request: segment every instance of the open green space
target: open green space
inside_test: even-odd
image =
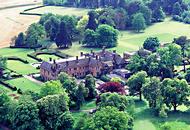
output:
[[[1,48],[0,51],[0,55],[5,57],[14,56],[21,58],[25,60],[26,60],[31,63],[35,62],[37,61],[27,56],[27,54],[34,52],[34,50],[30,49],[19,49],[15,48],[17,49],[13,48],[15,49],[11,48],[13,49],[9,48]]]
[[[0,84],[0,94],[3,93],[7,93],[11,92],[11,90]]]
[[[160,41],[162,44],[167,43],[173,41],[173,38],[184,35],[188,37],[190,37],[190,26],[187,24],[181,23],[174,21],[171,20],[171,18],[165,18],[167,19],[163,22],[157,23],[150,26],[146,29],[144,33],[135,33],[131,31],[121,31],[119,37],[118,42],[118,46],[114,48],[109,49],[112,50],[117,50],[117,52],[121,54],[126,51],[135,51],[142,47],[143,43],[147,37],[158,37]],[[62,52],[63,52],[70,55],[79,55],[81,51],[86,52],[88,52],[93,49],[94,50],[101,50],[99,49],[87,48],[83,47],[77,42],[78,43],[74,43],[72,47],[70,49],[62,50]]]
[[[33,65],[23,63],[19,61],[12,60],[8,60],[7,63],[7,67],[8,69],[16,71],[16,73],[20,74],[25,75],[33,73],[37,73],[40,71],[38,70],[32,66]]]
[[[50,6],[48,6],[40,8],[27,11],[24,12],[27,13],[34,13],[41,14],[50,13],[62,15],[72,15],[81,16],[87,14],[87,11],[88,13],[89,9],[82,9],[78,8],[66,7]]]
[[[19,78],[15,79],[6,81],[8,83],[12,85],[12,86],[16,86],[18,90],[19,88],[23,91],[25,91],[30,90],[35,92],[39,92],[40,90],[41,85],[35,83],[25,78]]]
[[[167,118],[161,118],[154,116],[154,113],[148,108],[148,104],[145,102],[138,102],[137,100],[136,104],[135,111],[134,130],[161,130],[162,126],[166,123],[171,127],[171,130],[190,130],[190,122],[189,118],[190,114],[188,111],[184,112],[178,112],[174,113],[174,112],[169,113]],[[182,109],[180,108],[179,108],[180,110]]]
[[[45,61],[49,61],[49,57],[50,58],[57,60],[61,58],[59,57],[54,55],[46,54],[41,54],[36,57],[39,58]]]

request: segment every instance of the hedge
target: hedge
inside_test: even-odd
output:
[[[46,54],[50,55],[54,55],[60,57],[61,58],[65,58],[70,57],[70,56],[59,51],[51,50],[44,51],[40,50],[41,51],[37,51],[33,53],[29,54],[27,54],[27,56],[36,60],[39,62],[40,62],[44,61],[40,58],[37,58],[38,55]]]
[[[0,84],[1,84],[10,89],[14,91],[16,91],[18,89],[14,86],[10,85],[10,84],[0,80]]]
[[[43,45],[38,45],[33,47],[27,46],[11,46],[9,47],[14,49],[15,48],[28,49],[32,49],[41,48],[42,46]]]
[[[13,57],[7,57],[7,60],[17,60],[26,64],[30,63],[28,61],[21,58],[12,56]]]

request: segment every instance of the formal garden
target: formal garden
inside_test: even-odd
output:
[[[186,7],[188,5],[178,1],[172,4],[174,9],[167,7],[167,3],[153,10],[155,0],[151,4],[135,2],[129,2],[130,6],[124,7],[121,3],[115,8],[91,9],[96,8],[96,4],[87,2],[84,5],[85,0],[80,3],[72,3],[72,1],[66,1],[69,3],[62,3],[58,0],[54,3],[48,4],[49,0],[44,0],[44,4],[48,6],[26,10],[21,14],[42,16],[39,23],[35,23],[30,26],[26,32],[21,32],[15,39],[15,44],[11,44],[11,48],[4,48],[0,49],[0,53],[5,59],[1,57],[0,61],[0,77],[2,72],[2,78],[0,86],[0,93],[8,93],[0,95],[0,99],[4,99],[2,103],[6,108],[1,110],[5,113],[0,120],[1,123],[11,128],[20,130],[31,129],[49,130],[53,129],[92,130],[98,129],[141,130],[190,130],[190,112],[189,108],[190,96],[190,91],[188,83],[190,82],[189,59],[190,55],[189,48],[190,27],[188,23],[189,11]],[[121,55],[126,51],[130,52],[139,51],[135,55],[131,57],[126,69],[130,70],[133,74],[127,81],[128,90],[131,94],[126,96],[126,91],[124,85],[119,81],[112,79],[96,88],[94,76],[87,75],[83,82],[77,83],[75,78],[63,73],[60,74],[57,81],[49,81],[45,83],[41,83],[33,81],[27,77],[33,74],[39,74],[39,66],[34,66],[44,61],[55,60],[72,56],[76,56],[83,52],[97,51],[102,49],[103,46],[110,50],[115,50]],[[145,53],[140,53],[141,48],[146,49]],[[29,121],[24,119],[22,116],[27,118],[34,117]],[[176,18],[176,16],[180,17],[180,23]],[[62,4],[65,5],[73,7],[62,7]],[[27,113],[28,109],[34,113]],[[128,7],[140,7],[136,9]],[[25,124],[19,124],[24,120]],[[7,110],[13,111],[10,114]],[[177,12],[178,8],[181,12]],[[26,112],[22,112],[23,108]],[[96,93],[97,89],[99,93]],[[18,102],[13,101],[18,100]]]

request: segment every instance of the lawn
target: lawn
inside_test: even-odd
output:
[[[33,73],[40,73],[38,72],[40,71],[35,68],[30,64],[26,64],[19,61],[13,60],[8,60],[7,63],[7,67],[8,69],[16,71],[16,73],[24,75],[27,75]]]
[[[28,57],[27,54],[34,52],[33,50],[29,49],[15,49],[7,48],[4,48],[0,49],[0,55],[3,56],[7,57],[11,56],[15,56],[23,59],[26,60],[31,63],[35,62],[37,61],[33,59]]]
[[[6,93],[11,92],[11,90],[0,84],[0,95],[2,93]]]
[[[41,85],[35,83],[25,78],[18,78],[16,79],[5,81],[11,84],[12,86],[16,86],[19,90],[19,88],[23,91],[30,90],[35,92],[39,92],[40,90]]]
[[[59,57],[54,55],[46,54],[41,54],[36,57],[39,58],[40,58],[45,61],[49,61],[49,57],[50,58],[57,60],[61,58]]]
[[[121,31],[119,37],[118,42],[118,46],[114,48],[109,49],[112,50],[117,50],[118,53],[123,54],[123,52],[128,51],[135,51],[142,47],[144,40],[148,37],[152,37],[150,36],[157,37],[158,37],[160,41],[163,45],[165,43],[172,42],[173,40],[173,38],[183,35],[188,36],[190,39],[190,26],[186,24],[173,21],[169,18],[165,18],[167,19],[163,22],[157,23],[148,27],[144,32],[145,33],[135,33],[131,31]],[[94,51],[99,50],[101,49],[86,48],[82,47],[78,42],[75,42],[71,48],[71,49],[62,50],[62,52],[71,55],[79,55],[81,51],[86,52],[88,52],[93,49]]]
[[[142,102],[136,101],[135,114],[134,126],[134,130],[163,130],[161,129],[163,125],[165,123],[171,127],[171,130],[190,130],[190,121],[189,119],[190,113],[186,111],[187,112],[175,112],[177,113],[171,112],[169,113],[167,118],[163,119],[164,118],[159,118],[153,115],[155,114],[148,108],[148,104],[146,102]]]
[[[61,15],[71,15],[82,16],[86,14],[88,14],[86,13],[90,10],[88,9],[77,8],[67,7],[51,6],[48,6],[40,8],[27,11],[24,13],[35,13],[40,14],[51,13]]]

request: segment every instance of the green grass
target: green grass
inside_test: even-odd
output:
[[[119,37],[118,42],[118,46],[114,48],[109,49],[112,50],[117,50],[118,53],[123,54],[123,52],[128,51],[135,51],[142,47],[143,43],[147,37],[158,37],[160,41],[162,44],[165,43],[172,42],[173,40],[173,38],[183,35],[185,35],[190,38],[190,26],[186,24],[173,21],[169,18],[165,18],[167,19],[163,22],[157,23],[148,27],[144,32],[145,33],[135,33],[132,31],[121,31]],[[79,55],[81,51],[85,52],[89,52],[92,49],[96,51],[101,49],[85,48],[80,46],[77,41],[77,43],[74,43],[71,49],[62,50],[62,52],[71,55]]]
[[[71,15],[82,16],[86,14],[88,14],[86,13],[90,10],[88,9],[82,9],[78,8],[66,7],[50,6],[45,6],[47,7],[44,7],[28,11],[25,12],[28,13],[37,13],[39,14],[50,13],[62,15]]]
[[[15,49],[7,48],[3,48],[1,49],[0,50],[0,55],[5,56],[3,57],[15,56],[23,59],[26,60],[31,63],[35,62],[37,61],[33,59],[28,57],[27,54],[34,52],[33,50],[29,49]]]
[[[11,92],[11,90],[0,84],[0,94],[3,93],[7,93]]]
[[[173,113],[175,112],[171,112],[168,114],[168,118],[165,119],[154,116],[154,113],[148,108],[148,104],[146,102],[142,102],[136,101],[135,114],[134,126],[134,130],[162,130],[161,128],[164,123],[166,123],[170,124],[171,128],[171,130],[190,130],[190,121],[189,119],[190,113],[186,112],[179,112]],[[179,107],[178,109],[180,109]]]
[[[12,60],[8,60],[7,63],[7,68],[15,71],[19,74],[25,75],[33,73],[37,73],[40,71],[35,68],[30,64],[25,64],[19,61]]]
[[[19,90],[19,88],[23,91],[32,90],[30,91],[39,92],[40,91],[41,85],[39,85],[25,78],[18,78],[16,79],[5,81],[11,84],[12,86],[16,86]]]
[[[81,110],[88,110],[96,108],[96,104],[94,99],[93,101],[87,102],[85,102],[83,106],[82,105]]]
[[[39,58],[40,58],[45,61],[49,61],[50,56],[51,58],[56,60],[61,58],[59,57],[54,55],[46,54],[42,54],[37,56]]]

